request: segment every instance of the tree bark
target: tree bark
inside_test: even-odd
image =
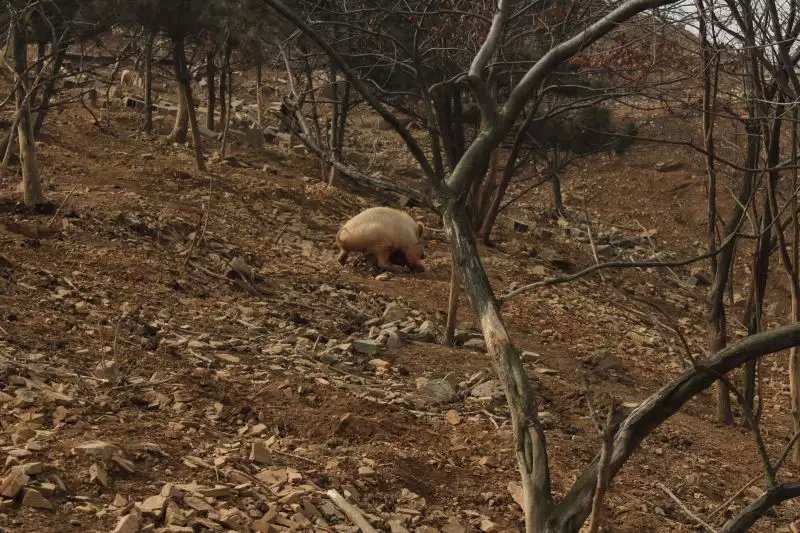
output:
[[[538,411],[532,384],[526,373],[518,351],[511,342],[500,314],[498,305],[486,273],[481,264],[469,216],[462,201],[450,200],[443,217],[445,229],[452,246],[455,261],[473,310],[480,320],[488,351],[505,393],[510,408],[517,460],[522,482],[526,529],[527,533],[543,533],[552,505],[552,493],[544,432],[538,419]]]
[[[230,66],[229,55],[226,58],[226,64],[225,69],[226,73],[225,78],[227,82],[226,99],[225,106],[227,110],[223,124],[223,130],[221,140],[220,157],[226,157],[227,153],[228,137],[232,111],[233,76]]]
[[[772,215],[769,198],[765,196],[763,203],[762,214],[760,221],[760,233],[752,259],[750,286],[743,319],[748,335],[759,333],[762,314],[764,298],[769,271],[769,260],[772,249],[772,233],[769,228],[772,223]],[[743,377],[744,384],[743,391],[744,398],[753,409],[756,420],[758,420],[761,409],[756,407],[755,402],[758,366],[756,361],[750,361],[745,367]],[[752,119],[747,122],[746,130],[748,134],[748,149],[745,164],[747,168],[756,168],[760,156],[762,145],[757,123]],[[746,425],[748,421],[744,417],[742,423]]]
[[[46,117],[49,111],[50,102],[55,91],[56,84],[67,50],[66,46],[54,46],[52,65],[50,73],[45,82],[43,87],[40,101],[34,117],[33,129],[34,135],[38,135],[44,123]]]
[[[525,120],[516,134],[512,148],[508,156],[503,173],[497,187],[492,196],[491,202],[484,217],[479,233],[484,244],[488,246],[491,244],[491,233],[495,224],[500,208],[502,201],[505,196],[517,167],[519,156],[521,152],[528,129],[533,120],[536,110],[536,105],[528,113]]]
[[[262,86],[262,60],[260,54],[256,57],[256,92],[257,114],[257,123],[259,128],[263,128],[263,109]]]
[[[178,38],[173,38],[173,53],[178,85],[182,95],[185,106],[187,118],[191,128],[192,140],[197,168],[199,170],[205,170],[205,165],[202,150],[202,142],[197,121],[191,89],[191,81],[186,61],[185,50],[185,41],[183,37]],[[184,128],[183,136],[185,141],[186,133]]]
[[[611,481],[646,437],[684,406],[691,399],[714,384],[720,375],[724,375],[748,362],[769,354],[779,352],[800,344],[800,324],[792,324],[744,338],[737,343],[727,346],[720,352],[700,362],[699,366],[691,368],[647,398],[621,423],[614,440],[614,448],[609,467]],[[581,475],[564,498],[554,509],[545,531],[549,533],[577,533],[589,514],[597,478],[598,456]]]
[[[455,258],[451,258],[451,275],[449,293],[448,310],[446,326],[443,341],[444,346],[454,346],[454,338],[457,320],[457,313],[460,290],[460,279]]]
[[[216,82],[215,78],[216,76],[215,53],[212,51],[207,54],[206,61],[207,93],[207,105],[206,128],[213,131],[215,123],[214,118],[216,103]]]
[[[561,179],[560,175],[561,169],[560,150],[557,146],[553,151],[553,158],[551,164],[551,182],[553,203],[554,213],[556,217],[566,218],[565,213],[561,185]]]
[[[15,97],[16,107],[19,118],[17,129],[17,135],[19,143],[19,154],[23,185],[23,200],[26,206],[33,206],[43,203],[43,192],[37,159],[37,155],[30,109],[30,96],[28,92],[27,53],[27,43],[24,36],[24,30],[14,23],[11,37],[13,49],[14,63],[14,70],[17,78],[20,82],[17,88]]]
[[[220,120],[220,124],[224,126],[227,122],[228,114],[229,112],[227,95],[228,79],[230,72],[230,61],[232,50],[226,39],[224,46],[223,44],[222,62],[222,66],[220,71],[219,84]]]
[[[188,111],[185,98],[185,92],[180,84],[178,84],[176,96],[178,105],[174,126],[168,137],[169,140],[183,145],[186,141],[188,133],[189,122]]]
[[[153,48],[155,37],[155,33],[150,33],[147,37],[145,45],[144,72],[144,104],[145,106],[143,131],[148,134],[152,133],[153,127],[153,108],[152,87],[153,75],[152,71],[153,55]]]

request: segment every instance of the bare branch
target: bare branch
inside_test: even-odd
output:
[[[761,496],[752,502],[736,516],[730,519],[717,533],[742,533],[750,529],[751,526],[770,509],[779,504],[785,501],[793,498],[800,497],[800,482],[795,482],[778,485],[767,491]]]
[[[643,401],[622,423],[616,434],[610,466],[611,478],[616,475],[645,438],[656,428],[672,416],[692,398],[715,383],[719,376],[763,356],[800,345],[800,324],[793,324],[750,336],[722,350],[712,357],[687,370],[680,376]],[[569,524],[582,524],[590,510],[597,477],[598,458],[584,472],[552,515],[560,527]],[[791,489],[791,495],[786,495],[781,485],[766,494],[774,494],[760,503],[747,518],[742,518],[742,523],[750,525],[768,508],[786,499],[800,495],[800,484]],[[745,530],[739,528],[731,529],[727,526],[719,533],[728,533]]]
[[[327,54],[341,70],[343,74],[358,92],[366,99],[369,104],[401,137],[427,177],[435,183],[435,172],[422,149],[406,127],[399,122],[396,116],[389,111],[372,92],[338,52],[328,43],[326,39],[310,26],[292,10],[279,0],[262,0],[268,5],[292,23]]]

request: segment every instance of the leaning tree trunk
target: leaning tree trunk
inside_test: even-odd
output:
[[[18,115],[17,135],[19,143],[19,154],[23,185],[23,199],[26,206],[34,206],[43,202],[43,194],[37,159],[32,120],[30,109],[30,100],[28,92],[27,73],[27,44],[24,37],[23,30],[14,23],[11,37],[13,48],[15,75],[20,82],[15,93],[16,111]]]
[[[480,261],[472,227],[466,208],[461,200],[450,200],[443,217],[445,229],[452,246],[454,258],[473,310],[479,318],[489,354],[495,369],[503,386],[510,411],[515,444],[515,450],[522,481],[523,495],[523,506],[526,516],[526,533],[540,533],[545,531],[547,520],[553,504],[544,432],[538,418],[538,411],[532,384],[526,372],[518,351],[511,342],[501,316],[498,304],[485,271]]]
[[[178,105],[174,127],[168,136],[168,139],[174,142],[182,144],[186,142],[188,132],[189,122],[188,111],[183,88],[179,83],[176,95],[178,101]]]
[[[199,170],[205,170],[205,165],[203,157],[201,136],[200,136],[191,88],[191,81],[185,55],[185,39],[181,37],[173,39],[173,58],[175,65],[177,80],[185,104],[186,112],[191,129],[193,146],[197,168]],[[186,135],[184,131],[184,141]]]
[[[501,203],[509,187],[518,163],[518,159],[523,146],[527,132],[535,114],[535,107],[528,112],[525,120],[516,134],[512,148],[507,158],[505,166],[502,175],[496,188],[491,194],[491,201],[488,206],[481,225],[479,233],[483,243],[487,246],[491,244],[491,234],[500,210]]]

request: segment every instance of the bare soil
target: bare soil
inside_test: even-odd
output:
[[[233,145],[233,159],[211,162],[208,176],[194,172],[191,149],[138,135],[133,111],[113,111],[110,131],[102,131],[78,105],[51,117],[38,148],[53,208],[43,214],[18,205],[14,172],[0,186],[0,458],[6,466],[42,462],[29,487],[55,482],[52,510],[32,509],[8,498],[0,500],[0,532],[111,531],[133,503],[158,494],[165,483],[224,485],[229,492],[207,499],[215,510],[196,529],[244,531],[273,511],[281,517],[269,531],[346,529],[347,520],[328,511],[325,490],[337,488],[386,530],[393,519],[413,531],[462,530],[520,530],[522,515],[507,487],[518,479],[505,402],[462,395],[440,404],[426,399],[424,381],[451,377],[461,392],[491,367],[481,349],[443,347],[412,336],[401,346],[366,355],[341,345],[369,337],[368,320],[380,317],[389,303],[399,304],[405,320],[443,327],[449,283],[449,248],[439,222],[430,214],[412,210],[428,226],[427,272],[378,280],[370,263],[336,264],[334,236],[339,225],[362,208],[395,201],[350,186],[328,187],[319,180],[319,164],[310,157],[269,146],[260,151]],[[600,448],[580,384],[585,374],[600,408],[614,395],[630,408],[682,371],[681,346],[663,323],[682,329],[696,355],[703,355],[705,287],[686,284],[693,269],[666,271],[622,270],[528,293],[508,302],[503,310],[541,398],[556,494],[563,495]],[[704,196],[701,160],[688,150],[638,142],[626,156],[595,156],[573,167],[564,184],[570,221],[564,226],[551,218],[548,190],[535,191],[501,217],[496,247],[481,252],[497,292],[592,264],[592,246],[582,237],[588,216],[595,238],[629,236],[633,245],[608,248],[613,257],[684,257],[704,250]],[[717,527],[765,489],[763,479],[723,506],[740,489],[763,471],[750,433],[739,426],[725,427],[714,422],[712,393],[697,398],[644,442],[609,490],[605,532],[676,532],[701,530],[658,485],[667,487],[688,507]],[[763,362],[764,430],[768,449],[774,458],[791,435],[784,356],[773,356]],[[413,175],[397,141],[385,132],[359,131],[385,172]],[[94,440],[117,445],[133,471],[91,457],[79,447]],[[759,523],[755,531],[787,531],[800,506],[789,501]],[[647,134],[679,134],[687,122],[653,115]],[[272,451],[271,464],[257,464],[248,457],[254,439],[263,439]],[[460,330],[478,333],[466,301],[462,302]],[[89,475],[95,462],[109,471],[107,488]],[[655,163],[679,159],[679,170],[657,173]],[[741,313],[743,283],[736,283],[734,314]],[[769,326],[783,322],[782,308],[769,309]],[[796,478],[800,470],[791,464],[782,471],[782,479]],[[512,218],[530,225],[525,233],[511,231]],[[775,284],[767,300],[783,300],[781,287]],[[321,510],[327,527],[315,521],[309,506]],[[242,520],[223,523],[227,512],[241,512]],[[734,338],[743,329],[732,319]],[[36,429],[27,439],[22,426]]]

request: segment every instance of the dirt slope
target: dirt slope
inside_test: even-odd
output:
[[[503,399],[471,396],[470,387],[489,377],[489,362],[480,347],[442,348],[427,335],[442,326],[449,276],[448,246],[434,217],[417,212],[431,229],[426,273],[377,281],[369,264],[337,266],[333,241],[337,225],[362,208],[389,200],[319,184],[315,161],[271,147],[260,153],[235,147],[235,159],[211,164],[212,178],[193,173],[190,149],[135,135],[135,116],[120,112],[113,115],[114,133],[100,132],[78,108],[55,117],[40,145],[43,171],[50,178],[54,203],[69,198],[60,213],[33,213],[17,206],[13,182],[0,183],[0,458],[8,468],[21,463],[54,509],[36,510],[7,498],[0,499],[0,530],[18,532],[110,531],[137,501],[145,507],[144,523],[190,524],[198,530],[353,530],[323,492],[334,487],[376,519],[375,524],[418,531],[519,530],[522,516],[507,487],[518,479]],[[511,329],[541,396],[556,492],[562,495],[597,451],[598,443],[579,384],[586,373],[599,406],[613,395],[632,406],[682,370],[677,340],[651,319],[653,302],[681,326],[696,353],[703,352],[703,288],[686,286],[689,269],[672,272],[617,271],[518,297],[504,307]],[[694,531],[698,528],[656,484],[662,483],[697,513],[708,516],[762,470],[748,432],[713,422],[711,396],[706,393],[647,440],[616,481],[609,495],[608,531]],[[565,185],[570,195],[588,197],[595,235],[617,257],[694,252],[702,234],[696,209],[702,205],[702,187],[691,180],[695,162],[685,154],[687,169],[676,173],[654,173],[653,163],[676,156],[672,149],[638,146],[624,159],[596,158],[577,168]],[[571,201],[573,223],[564,228],[546,217],[546,195],[541,192],[510,213],[532,226],[525,234],[512,232],[504,218],[499,247],[483,255],[498,292],[593,261],[582,231],[580,203]],[[766,441],[774,455],[787,440],[790,426],[781,357],[764,364]],[[352,342],[394,332],[399,345],[372,353],[358,353]],[[788,502],[755,530],[780,531],[797,515],[798,505]],[[708,520],[717,526],[764,488],[761,480]],[[461,312],[465,339],[477,334],[464,301]],[[251,448],[263,440],[266,448],[250,459]],[[394,148],[388,143],[380,148],[391,161]],[[431,399],[432,389],[443,395],[444,402]]]

